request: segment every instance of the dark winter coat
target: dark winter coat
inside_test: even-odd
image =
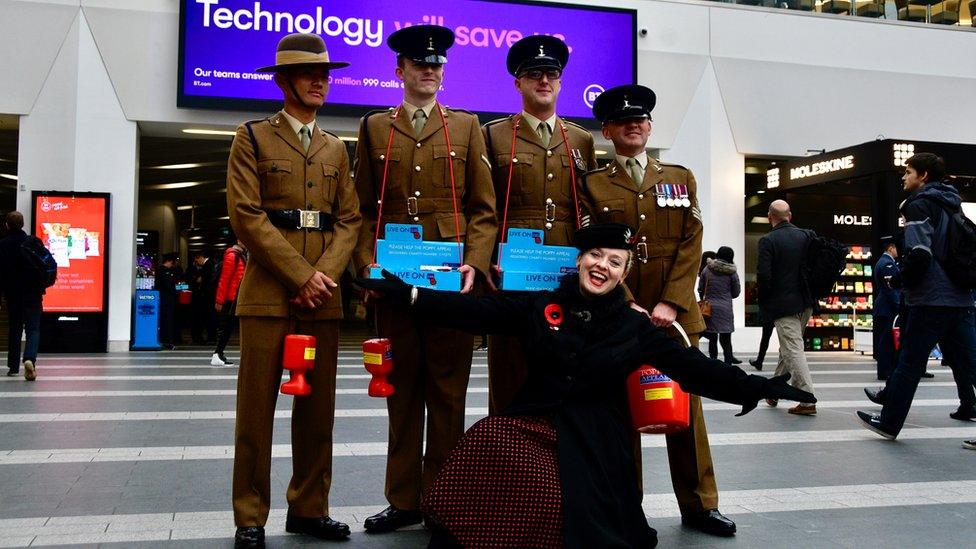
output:
[[[781,222],[760,239],[758,246],[757,281],[759,303],[763,319],[771,321],[786,316],[799,314],[813,303],[806,288],[801,275],[801,266],[804,260],[810,233],[799,228],[789,222]]]
[[[0,288],[5,295],[23,297],[36,297],[45,293],[42,282],[29,272],[26,260],[21,249],[22,244],[27,240],[28,236],[22,229],[13,229],[0,242]]]
[[[708,299],[712,307],[712,317],[705,319],[706,332],[717,333],[732,333],[734,329],[734,317],[732,300],[740,295],[741,288],[735,265],[716,258],[710,260],[699,276],[698,292],[702,299]]]
[[[633,455],[633,430],[624,386],[628,374],[643,364],[652,364],[693,393],[741,405],[756,403],[767,380],[703,356],[697,349],[687,348],[669,338],[664,331],[652,326],[644,315],[629,308],[621,288],[597,299],[584,299],[579,293],[577,275],[566,276],[558,291],[514,294],[504,293],[481,297],[421,289],[413,310],[424,320],[478,334],[486,333],[518,336],[527,354],[528,380],[503,415],[544,415],[553,418],[557,432],[557,451],[563,497],[564,531],[567,547],[652,547],[656,542],[656,534],[646,523]],[[563,320],[556,327],[547,319],[546,308],[555,303],[563,310]]]

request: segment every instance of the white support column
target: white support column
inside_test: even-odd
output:
[[[704,227],[703,250],[716,250],[721,246],[729,246],[734,250],[736,263],[744,289],[743,271],[745,260],[744,223],[744,156],[738,152],[711,61],[709,61],[693,96],[687,113],[677,133],[672,148],[661,151],[662,160],[683,165],[693,171],[698,185],[698,201],[702,212]],[[740,354],[757,350],[761,328],[745,328],[744,297],[733,300],[736,330],[732,347]]]
[[[134,286],[135,223],[137,198],[138,132],[136,123],[128,120],[122,109],[83,12],[80,8],[76,18],[67,34],[57,58],[29,114],[21,117],[20,128],[17,207],[29,217],[31,190],[111,192],[109,265],[108,328],[109,350],[127,350],[130,336],[131,298]]]

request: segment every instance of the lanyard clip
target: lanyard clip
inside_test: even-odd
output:
[[[407,213],[410,215],[417,215],[418,211],[418,200],[416,196],[411,196],[407,198]]]
[[[648,260],[648,251],[646,242],[639,242],[637,245],[637,259],[642,263],[646,264]]]
[[[555,221],[555,215],[556,207],[553,202],[549,201],[545,207],[545,219],[547,222],[551,222]]]

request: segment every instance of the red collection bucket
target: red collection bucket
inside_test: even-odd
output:
[[[654,434],[668,434],[678,432],[688,428],[690,421],[690,397],[677,383],[651,365],[644,365],[629,375],[627,382],[627,390],[633,426],[639,433]],[[690,341],[681,326],[675,322],[673,325],[685,339],[686,344],[690,347]]]

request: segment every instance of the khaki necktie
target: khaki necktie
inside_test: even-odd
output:
[[[310,135],[310,130],[308,126],[303,125],[299,132],[300,141],[305,151],[308,152],[310,145],[311,140]]]
[[[626,166],[628,169],[630,175],[633,180],[639,189],[642,185],[643,175],[640,166],[635,158],[628,158],[626,161]]]
[[[540,122],[537,128],[537,133],[539,136],[542,144],[547,148],[549,144],[551,139],[551,132],[549,126],[546,122]]]
[[[413,125],[415,132],[415,134],[419,136],[425,124],[427,119],[427,115],[423,109],[417,109],[413,116]]]

